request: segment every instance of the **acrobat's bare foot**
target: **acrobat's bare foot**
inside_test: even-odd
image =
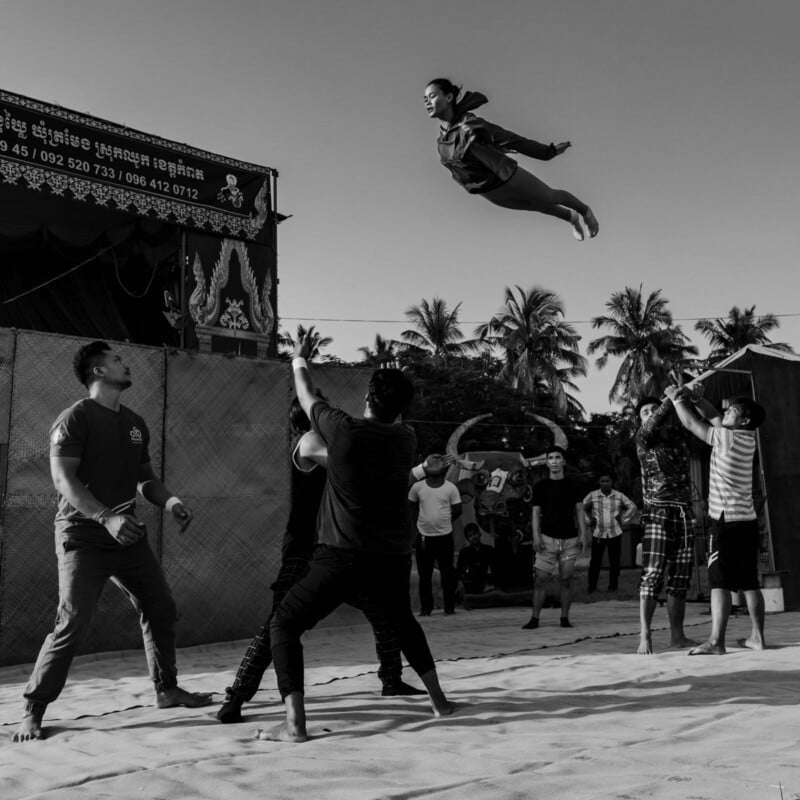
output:
[[[641,635],[639,646],[637,650],[637,654],[642,655],[649,655],[653,654],[652,639],[650,632]]]
[[[585,237],[580,215],[575,210],[570,210],[570,215],[569,222],[572,228],[574,238],[579,241],[583,241]]]
[[[190,708],[203,707],[212,704],[212,694],[189,692],[177,686],[164,689],[156,692],[156,704],[158,708],[169,708],[179,706]]]
[[[599,231],[599,224],[595,216],[591,210],[587,208],[587,211],[584,213],[583,218],[589,232],[590,237],[592,238],[596,237]]]
[[[291,726],[285,722],[268,730],[261,729],[257,729],[254,734],[254,738],[260,740],[293,743],[305,743],[309,738],[305,729],[295,726]]]
[[[750,637],[737,639],[737,644],[741,647],[753,650],[762,650],[767,649],[763,638],[756,638],[751,635]]]
[[[726,651],[725,647],[721,645],[715,645],[710,642],[706,642],[688,651],[688,655],[692,656],[703,655],[724,655]]]
[[[36,740],[40,740],[44,738],[42,723],[44,708],[40,711],[36,709],[27,711],[18,728],[14,733],[12,739],[15,742],[22,742]]]
[[[668,650],[675,650],[695,647],[701,645],[698,641],[690,639],[684,635],[674,638],[670,643]]]

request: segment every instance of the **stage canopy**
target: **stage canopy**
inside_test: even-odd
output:
[[[198,344],[198,326],[221,339],[239,339],[238,349],[258,339],[261,352],[274,337],[276,297],[276,225],[280,218],[275,209],[276,170],[228,158],[25,97],[0,90],[0,259],[0,325],[141,343],[191,346]]]

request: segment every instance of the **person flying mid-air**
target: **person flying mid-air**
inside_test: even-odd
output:
[[[547,145],[517,135],[475,115],[473,111],[489,101],[482,93],[468,91],[461,94],[461,89],[446,78],[436,78],[427,84],[424,95],[425,108],[429,116],[441,121],[437,146],[442,164],[450,171],[454,179],[470,193],[481,195],[491,202],[505,208],[543,213],[570,222],[575,238],[582,241],[585,237],[584,224],[591,238],[599,232],[599,224],[589,206],[567,191],[552,188],[518,165],[507,153],[512,152],[543,160],[549,160],[565,152],[572,145],[569,141]]]

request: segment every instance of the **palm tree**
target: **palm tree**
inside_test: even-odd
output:
[[[379,333],[375,335],[374,349],[365,346],[358,348],[359,352],[364,356],[364,365],[374,368],[391,367],[396,365],[397,355],[394,342],[383,338]]]
[[[707,338],[712,348],[706,363],[709,367],[750,344],[761,345],[784,352],[794,352],[791,346],[785,343],[773,343],[767,333],[779,327],[780,323],[775,315],[768,314],[758,317],[754,314],[755,305],[742,310],[737,306],[732,307],[726,318],[708,319],[699,319],[694,328]]]
[[[475,329],[475,335],[482,341],[504,351],[504,365],[501,375],[511,387],[524,391],[536,400],[546,396],[551,396],[556,415],[564,417],[569,404],[580,406],[573,398],[567,395],[566,389],[577,390],[573,379],[586,374],[586,359],[579,353],[578,344],[580,337],[572,326],[564,321],[564,305],[557,293],[535,286],[526,291],[517,285],[514,290],[506,286],[503,307],[489,321]]]
[[[334,340],[330,337],[324,337],[316,330],[314,324],[306,328],[301,324],[297,325],[297,335],[295,339],[288,331],[284,331],[279,338],[279,345],[284,348],[284,355],[288,350],[289,354],[300,342],[305,345],[306,358],[310,361],[314,360],[325,361],[331,357],[321,353],[322,349],[330,345]]]
[[[646,395],[658,395],[670,381],[670,372],[685,366],[690,356],[698,354],[697,348],[691,345],[679,326],[673,325],[671,312],[667,309],[668,299],[661,297],[661,290],[653,291],[644,301],[641,286],[637,289],[627,287],[621,292],[615,292],[606,304],[609,314],[593,318],[593,328],[609,328],[612,332],[590,342],[588,348],[589,355],[602,349],[602,355],[595,361],[599,370],[606,366],[609,356],[624,356],[609,394],[610,402],[634,400]]]
[[[450,311],[442,298],[434,297],[430,303],[423,298],[418,305],[406,309],[405,315],[415,327],[401,333],[402,342],[396,343],[411,355],[421,356],[428,355],[441,362],[446,363],[449,357],[463,356],[475,349],[475,342],[463,341],[463,334],[458,323],[458,314],[461,304],[460,302]]]

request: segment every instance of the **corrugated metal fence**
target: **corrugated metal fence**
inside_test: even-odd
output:
[[[292,395],[290,366],[283,363],[116,344],[132,370],[133,384],[123,395],[123,402],[145,418],[151,433],[151,457],[155,470],[195,513],[195,520],[184,534],[156,508],[141,500],[140,517],[146,522],[151,545],[160,558],[179,608],[178,646],[249,637],[263,620],[271,602],[270,584],[276,574],[289,499],[289,443],[288,410]],[[0,329],[0,492],[6,487],[0,503],[0,665],[31,661],[53,625],[57,602],[57,576],[53,531],[55,495],[49,473],[48,430],[59,412],[86,394],[72,372],[72,355],[86,340],[43,333]],[[134,612],[111,583],[101,598],[84,652],[140,647],[142,641]],[[361,413],[369,372],[322,366],[314,371],[315,382],[334,402],[354,414]]]

